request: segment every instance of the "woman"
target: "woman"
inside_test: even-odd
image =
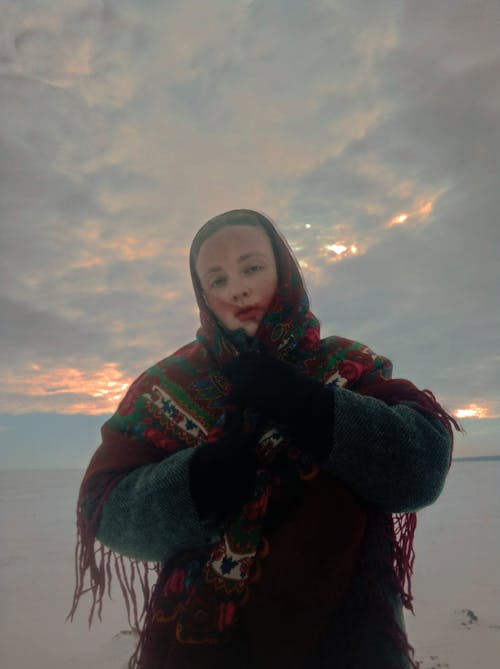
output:
[[[233,210],[209,220],[196,235],[190,251],[190,268],[202,323],[195,340],[147,370],[131,386],[114,415],[102,427],[102,444],[94,455],[82,482],[78,508],[79,546],[77,554],[78,579],[72,614],[84,589],[87,571],[94,597],[91,616],[100,609],[113,564],[134,625],[141,628],[140,642],[129,666],[144,669],[278,668],[401,669],[416,666],[404,627],[402,606],[412,610],[411,581],[415,511],[438,499],[451,461],[453,419],[441,408],[430,391],[420,391],[407,380],[391,380],[391,363],[362,344],[339,337],[320,338],[318,321],[311,312],[298,265],[290,249],[268,218],[251,210]],[[142,620],[135,600],[134,579],[142,584],[145,602]],[[152,563],[158,565],[159,578],[150,596],[148,577]]]

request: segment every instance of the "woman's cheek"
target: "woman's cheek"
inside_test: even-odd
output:
[[[239,306],[212,294],[207,295],[207,304],[218,317],[229,315],[234,316]]]

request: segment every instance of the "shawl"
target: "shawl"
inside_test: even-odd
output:
[[[284,457],[295,477],[306,485],[318,478],[319,467],[299,450],[287,434],[271,424],[259,427],[257,451],[259,458],[254,497],[226,524],[222,537],[213,544],[182,551],[161,565],[143,564],[116,554],[95,539],[101,511],[111,490],[129,473],[144,464],[158,462],[180,450],[215,442],[223,433],[226,416],[234,408],[229,404],[230,384],[222,370],[225,363],[248,347],[266,352],[292,364],[301,372],[330,387],[342,387],[381,399],[388,404],[411,401],[418,410],[437,416],[452,435],[451,425],[458,426],[428,390],[419,390],[407,380],[391,378],[392,362],[360,343],[341,337],[320,338],[320,323],[309,308],[309,300],[298,264],[289,246],[268,217],[250,210],[235,210],[211,219],[198,233],[191,248],[191,273],[202,322],[194,340],[148,369],[133,382],[112,417],[102,427],[102,443],[93,456],[81,484],[77,508],[76,587],[70,616],[71,620],[82,595],[90,590],[93,598],[88,622],[101,613],[105,593],[109,594],[113,570],[125,600],[131,626],[141,633],[139,644],[129,663],[130,669],[150,667],[151,647],[174,639],[179,646],[229,647],[238,634],[238,623],[252,599],[252,590],[266,570],[266,559],[273,547],[264,533],[271,500],[279,495],[280,480],[275,467]],[[243,330],[228,332],[206,306],[194,268],[196,248],[206,234],[218,227],[244,223],[261,226],[271,240],[278,270],[278,288],[274,301],[262,319],[254,339],[249,339]],[[412,611],[411,577],[414,557],[413,544],[416,514],[384,514],[379,521],[392,548],[388,561],[390,578],[400,594],[404,606]],[[389,617],[388,631],[404,651],[412,650],[405,636]],[[137,600],[137,585],[142,592],[144,604],[141,609]],[[247,422],[257,418],[247,411]],[[157,581],[153,588],[150,583],[151,574]]]

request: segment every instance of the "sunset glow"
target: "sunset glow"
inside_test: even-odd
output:
[[[105,363],[101,369],[89,371],[82,370],[75,367],[58,367],[49,370],[38,364],[33,364],[28,368],[14,377],[6,379],[13,393],[22,395],[30,400],[30,404],[38,411],[56,411],[63,414],[71,414],[82,413],[93,415],[112,413],[116,408],[125,391],[132,382],[133,378],[124,374],[119,368],[117,362]]]
[[[408,220],[409,216],[407,213],[403,213],[399,215],[392,218],[389,224],[389,228],[395,225],[403,224],[404,223]]]
[[[408,212],[403,212],[393,217],[385,227],[390,228],[397,225],[401,225],[407,223],[410,219],[422,222],[429,217],[433,210],[435,202],[438,196],[436,195],[430,199],[424,198],[419,198],[414,204]]]
[[[341,244],[335,244],[331,245],[327,245],[325,248],[328,250],[332,251],[338,255],[340,255],[346,251],[347,247]]]
[[[460,408],[454,411],[454,415],[458,418],[478,418],[480,419],[489,417],[489,410],[485,407],[481,407],[475,404],[470,404],[469,406],[464,408]]]
[[[322,256],[326,258],[329,263],[336,262],[342,259],[359,253],[359,249],[357,245],[338,241],[340,242],[324,245],[319,251]]]
[[[418,215],[423,216],[429,216],[432,212],[434,204],[434,201],[431,200],[423,203],[419,205],[419,207],[417,210]]]

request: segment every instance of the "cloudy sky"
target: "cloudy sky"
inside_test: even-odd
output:
[[[337,334],[360,340],[394,361],[395,373],[435,392],[449,410],[463,417],[468,434],[457,445],[460,455],[500,454],[499,320],[500,188],[500,8],[498,0],[310,0],[203,0],[193,3],[176,0],[0,0],[0,399],[0,467],[84,466],[98,441],[98,427],[114,409],[125,388],[139,372],[193,338],[198,319],[187,269],[188,248],[195,231],[211,216],[234,207],[254,208],[269,214],[284,233],[300,260],[323,335]]]

